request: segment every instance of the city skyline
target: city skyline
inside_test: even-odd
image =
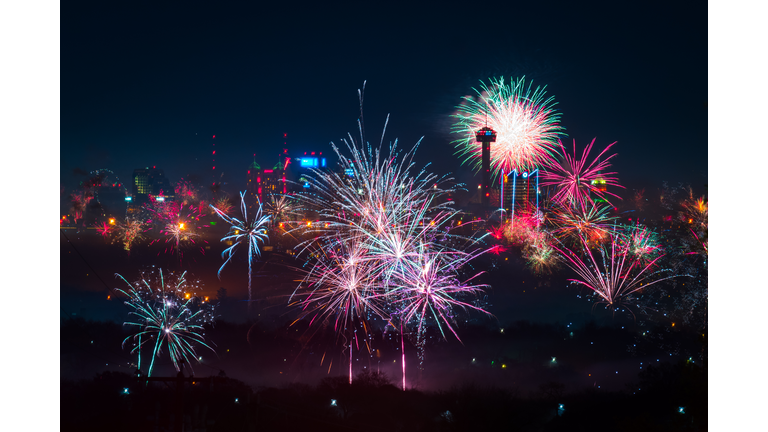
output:
[[[378,143],[388,113],[390,117],[385,142],[397,139],[405,146],[424,138],[416,157],[419,164],[432,163],[436,172],[453,173],[461,182],[472,183],[480,177],[456,158],[450,126],[457,106],[483,79],[525,77],[554,97],[567,135],[564,145],[596,139],[599,147],[617,141],[615,165],[624,183],[634,188],[658,188],[661,181],[688,182],[700,190],[707,182],[707,103],[706,8],[668,7],[663,15],[645,8],[626,14],[604,10],[574,23],[568,18],[576,5],[562,5],[547,17],[547,32],[538,32],[538,22],[523,20],[510,28],[491,26],[482,38],[460,37],[463,15],[452,13],[434,14],[427,8],[402,15],[377,10],[370,24],[381,33],[363,31],[354,36],[333,29],[344,22],[369,17],[343,8],[323,12],[331,25],[314,20],[311,10],[289,11],[274,4],[258,11],[247,8],[223,22],[201,19],[193,7],[179,11],[159,7],[151,17],[141,17],[128,10],[112,15],[108,22],[99,19],[104,10],[98,12],[84,5],[62,11],[62,72],[61,183],[67,187],[73,182],[73,170],[111,169],[122,176],[140,166],[162,166],[170,179],[211,174],[210,143],[215,134],[219,151],[216,169],[237,182],[255,152],[260,165],[270,164],[270,156],[281,150],[285,132],[291,149],[328,151],[348,134],[359,135],[356,122],[360,115],[357,91],[365,80],[364,125],[368,141]],[[535,16],[538,8],[528,5],[505,6],[516,16]],[[436,42],[433,49],[410,42],[427,34]],[[147,19],[142,32],[136,32],[130,24],[137,19]],[[261,26],[251,26],[248,16],[259,17]],[[383,30],[389,26],[402,28],[397,33]],[[296,31],[280,31],[285,25]]]

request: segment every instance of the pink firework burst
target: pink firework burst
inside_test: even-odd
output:
[[[160,230],[160,234],[165,236],[168,246],[164,252],[171,254],[177,254],[181,263],[183,257],[183,252],[186,247],[199,246],[196,240],[200,235],[200,231],[205,226],[200,224],[200,219],[205,215],[200,213],[198,207],[193,205],[188,205],[178,202],[169,202],[167,203],[159,203],[153,207],[148,207],[148,210],[156,216],[156,221],[161,225]],[[200,247],[201,254],[204,254],[204,249]],[[160,239],[156,239],[152,243],[159,242]]]
[[[370,261],[365,259],[365,251],[356,243],[349,245],[338,243],[333,247],[321,249],[318,261],[307,273],[301,284],[305,287],[296,295],[304,298],[300,301],[303,312],[299,319],[311,317],[310,327],[315,320],[326,322],[333,320],[334,331],[341,329],[351,328],[356,318],[363,321],[367,311],[372,311],[381,316],[385,316],[372,301],[372,297],[375,285]]]
[[[95,226],[96,230],[100,233],[102,237],[107,238],[108,238],[112,231],[112,226],[110,225],[106,222],[101,222],[100,224],[96,224]]]
[[[417,335],[421,335],[427,320],[433,320],[445,339],[444,325],[460,341],[459,337],[454,327],[457,316],[455,309],[474,310],[490,315],[487,311],[470,303],[458,299],[463,296],[476,296],[484,291],[487,285],[473,285],[469,283],[482,273],[477,274],[465,281],[459,281],[458,270],[475,256],[461,252],[429,252],[421,250],[418,255],[399,268],[393,276],[391,290],[387,295],[390,299],[390,304],[395,307],[402,323],[408,324],[412,322],[417,325]]]
[[[576,156],[576,144],[574,139],[573,154],[567,154],[562,143],[558,142],[564,156],[560,161],[548,160],[545,169],[541,174],[541,186],[554,186],[558,189],[551,199],[563,205],[576,204],[582,206],[593,202],[592,194],[599,197],[607,202],[605,195],[609,195],[621,200],[619,196],[607,191],[608,186],[624,187],[619,184],[614,172],[606,172],[611,166],[610,161],[616,154],[602,158],[615,143],[608,145],[595,159],[588,163],[588,157],[596,139],[591,142],[584,150],[579,160]]]
[[[610,234],[608,244],[598,247],[600,258],[591,250],[586,240],[581,237],[581,246],[583,257],[571,250],[562,246],[553,246],[563,258],[567,266],[577,273],[580,279],[570,279],[571,282],[587,287],[599,297],[601,302],[605,303],[611,307],[622,306],[627,307],[632,300],[634,294],[651,286],[671,278],[684,275],[671,274],[670,269],[654,269],[660,256],[648,262],[642,262],[630,249],[629,244],[623,242],[619,235]],[[668,273],[667,277],[658,277],[662,273]]]

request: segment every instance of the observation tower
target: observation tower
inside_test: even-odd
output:
[[[490,188],[491,184],[490,165],[490,153],[491,143],[496,141],[497,133],[491,128],[486,126],[476,132],[476,141],[482,143],[482,174],[481,203],[483,207],[490,207]]]

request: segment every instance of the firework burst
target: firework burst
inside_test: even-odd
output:
[[[271,217],[262,215],[262,205],[258,202],[258,208],[253,219],[248,220],[247,207],[245,203],[245,192],[241,192],[241,212],[243,216],[243,221],[230,216],[215,207],[211,206],[214,211],[224,220],[231,225],[228,234],[220,240],[223,242],[233,242],[234,244],[226,249],[222,253],[222,258],[227,257],[225,262],[220,268],[218,272],[219,277],[223,269],[230,261],[239,245],[245,244],[248,252],[249,278],[248,284],[249,300],[249,306],[252,299],[252,264],[254,256],[260,256],[259,243],[263,243],[268,239],[267,230],[267,226]]]
[[[101,222],[103,223],[97,224],[96,223],[95,227],[99,233],[103,238],[108,239],[111,234],[112,234],[113,230],[113,226],[106,222]]]
[[[457,148],[457,153],[467,162],[471,162],[479,172],[481,165],[481,144],[476,141],[475,132],[485,126],[489,126],[497,132],[497,140],[491,147],[491,170],[494,178],[502,172],[516,170],[520,172],[532,170],[547,163],[556,151],[558,137],[565,135],[564,128],[559,125],[560,115],[554,108],[556,104],[553,97],[546,98],[546,87],[532,90],[532,83],[525,85],[525,77],[505,83],[503,79],[490,79],[488,84],[481,81],[480,89],[475,89],[476,96],[465,96],[462,104],[457,107],[458,111],[453,116],[456,120],[451,131],[462,136],[453,142]]]
[[[174,189],[176,200],[183,205],[187,205],[197,201],[198,199],[198,192],[194,185],[190,182],[182,179],[175,185]]]
[[[542,232],[545,220],[543,213],[530,206],[527,210],[524,208],[515,212],[510,220],[503,225],[503,235],[510,243],[522,246],[532,245],[541,240]]]
[[[455,335],[454,308],[483,310],[459,298],[482,291],[484,285],[469,285],[472,277],[465,281],[459,280],[458,271],[465,263],[484,251],[476,246],[479,240],[451,233],[452,219],[457,213],[449,196],[455,189],[447,186],[453,179],[428,173],[426,167],[413,174],[413,158],[420,141],[409,151],[399,152],[396,139],[387,150],[383,144],[388,118],[378,148],[365,141],[362,122],[358,122],[361,142],[355,142],[351,135],[342,140],[349,152],[347,157],[332,143],[341,168],[335,171],[316,169],[306,179],[307,190],[296,197],[303,207],[318,215],[318,219],[290,230],[310,236],[299,247],[307,255],[310,268],[296,295],[303,299],[295,304],[304,306],[305,314],[325,322],[332,316],[336,317],[336,328],[358,321],[365,327],[368,314],[377,315],[392,325],[393,317],[402,326],[415,326],[421,335],[429,322],[436,322],[442,333],[446,327]],[[474,255],[461,251],[469,247],[475,247]]]
[[[616,218],[609,215],[610,206],[605,205],[589,204],[585,206],[567,207],[561,207],[552,212],[550,220],[554,226],[553,233],[555,236],[561,239],[569,238],[576,243],[581,239],[586,239],[589,244],[597,244],[607,239],[612,230],[612,223]]]
[[[134,244],[144,239],[144,235],[151,227],[148,223],[138,218],[130,217],[126,217],[124,222],[116,224],[115,233],[115,241],[122,243],[125,250],[130,253],[130,251]]]
[[[295,201],[292,197],[286,195],[270,194],[268,203],[267,204],[267,212],[271,217],[272,223],[277,223],[291,219],[296,213],[297,208]]]
[[[173,202],[169,203],[156,203],[160,204],[147,209],[155,216],[155,220],[161,225],[160,234],[166,238],[165,242],[170,246],[166,249],[166,253],[177,254],[180,262],[183,258],[184,250],[189,247],[197,245],[197,241],[200,236],[199,230],[201,230],[200,219],[205,216],[196,205],[184,204],[180,202]],[[204,249],[200,246],[200,252],[204,254]],[[157,238],[153,243],[160,241]]]
[[[189,245],[196,245],[195,239],[199,237],[199,233],[195,232],[195,226],[191,222],[181,219],[177,222],[172,222],[165,225],[165,227],[161,229],[160,233],[166,236],[166,243],[170,243],[172,247],[170,249],[171,253],[177,253],[181,262],[183,256],[183,248]],[[204,251],[201,246],[200,250],[204,255]]]
[[[559,253],[567,266],[579,275],[580,279],[570,279],[572,283],[582,285],[593,291],[600,298],[599,302],[606,304],[610,307],[623,306],[629,309],[629,305],[635,301],[634,294],[651,286],[680,275],[675,273],[665,277],[658,277],[663,273],[671,273],[670,269],[654,269],[661,256],[647,262],[643,262],[632,252],[627,242],[622,241],[619,235],[610,232],[607,246],[603,245],[598,248],[600,258],[598,259],[590,247],[588,240],[581,237],[581,247],[584,257],[563,246],[552,245]]]
[[[647,263],[653,261],[662,254],[662,250],[659,235],[649,228],[638,223],[635,224],[627,227],[623,227],[619,240],[625,243],[623,247],[631,254],[635,256],[641,263]]]
[[[532,242],[522,249],[522,255],[528,266],[534,274],[541,275],[550,274],[560,266],[560,258],[551,244],[554,240],[549,232],[540,228],[532,238]]]
[[[156,360],[162,356],[164,349],[168,350],[172,363],[178,372],[183,367],[189,367],[191,372],[191,360],[199,360],[194,347],[199,345],[214,351],[205,341],[203,325],[213,321],[213,307],[197,296],[194,291],[198,288],[195,284],[188,283],[184,273],[177,277],[172,274],[165,278],[161,269],[156,277],[142,273],[141,280],[131,284],[120,275],[116,275],[128,285],[128,290],[116,290],[129,298],[124,302],[131,310],[129,317],[135,318],[123,324],[136,327],[137,331],[123,341],[123,347],[130,339],[135,342],[131,352],[138,354],[138,366],[141,370],[142,347],[150,347],[152,351],[148,373],[148,377],[152,374]]]
[[[368,253],[368,259],[376,262],[373,268],[377,275],[386,278],[386,274],[409,257],[414,255],[419,244],[431,244],[448,239],[456,240],[443,227],[457,212],[445,197],[455,189],[443,187],[451,178],[440,178],[423,170],[414,176],[409,173],[413,167],[412,156],[419,143],[410,151],[402,155],[397,149],[397,141],[390,147],[388,156],[378,149],[361,150],[351,137],[345,143],[352,156],[347,158],[333,145],[342,167],[341,173],[316,170],[308,181],[312,193],[300,194],[298,198],[304,205],[318,213],[320,220],[310,226],[297,227],[293,230],[310,231],[313,235],[312,239],[304,243],[303,247],[308,248],[314,244],[330,245],[347,242],[363,244]]]
[[[682,202],[682,206],[681,219],[685,222],[693,225],[696,229],[703,230],[708,229],[708,203],[705,197],[703,197],[697,199],[693,197],[693,192],[689,192],[689,197]]]
[[[615,143],[608,145],[591,163],[587,164],[587,159],[595,141],[594,138],[591,143],[585,148],[580,159],[576,158],[576,144],[574,139],[573,155],[568,154],[562,144],[558,141],[563,156],[558,162],[552,159],[547,161],[547,165],[541,175],[541,186],[554,186],[558,189],[551,199],[564,206],[575,205],[583,207],[589,204],[594,204],[592,194],[606,201],[605,194],[621,199],[616,195],[607,191],[607,186],[624,187],[619,184],[614,172],[606,172],[611,166],[610,161],[616,154],[603,158],[606,153]]]
[[[370,264],[370,260],[366,260],[364,251],[359,244],[347,244],[343,242],[336,242],[335,247],[322,250],[322,254],[307,273],[302,282],[306,288],[303,299],[299,301],[302,306],[302,314],[296,321],[303,318],[310,318],[310,327],[316,320],[325,324],[334,319],[334,331],[352,328],[355,319],[363,321],[368,311],[375,311],[378,315],[384,316],[371,301],[376,284]]]
[[[459,280],[458,270],[476,256],[460,252],[430,252],[422,250],[417,256],[398,267],[391,280],[391,288],[386,295],[390,298],[390,302],[397,310],[396,314],[405,325],[415,325],[417,335],[421,335],[423,327],[428,321],[433,321],[445,339],[444,326],[459,340],[461,340],[454,327],[456,319],[456,309],[475,310],[490,315],[488,312],[460,299],[462,297],[475,296],[483,292],[487,285],[472,285],[471,281],[483,273],[479,273],[464,281]]]
[[[227,197],[219,197],[210,208],[212,214],[215,215],[218,213],[213,209],[217,209],[225,214],[229,214],[234,208],[229,198]]]

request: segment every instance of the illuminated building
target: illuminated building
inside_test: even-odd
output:
[[[522,210],[529,212],[532,210],[538,210],[540,197],[541,193],[539,185],[539,171],[536,169],[531,172],[526,171],[519,173],[515,170],[509,173],[502,173],[499,186],[501,190],[499,207],[505,210],[505,217],[514,217],[515,211]]]
[[[246,189],[248,194],[251,198],[255,198],[261,200],[263,191],[260,187],[262,176],[262,170],[259,164],[255,160],[255,153],[254,155],[254,160],[252,164],[248,167],[247,172],[247,184]]]
[[[153,166],[152,168],[143,168],[135,169],[133,173],[132,190],[131,196],[124,199],[129,202],[130,207],[135,208],[150,201],[150,196],[161,196],[166,200],[174,200],[175,196],[175,192],[168,179],[164,175],[164,171]]]
[[[295,175],[298,180],[299,187],[306,189],[310,187],[307,181],[307,176],[312,176],[312,169],[327,169],[330,165],[326,157],[323,156],[323,152],[308,151],[303,153],[303,155],[293,158],[293,169],[296,173]]]
[[[259,164],[255,161],[255,154],[254,161],[248,168],[247,173],[247,190],[250,196],[259,200],[259,202],[264,203],[269,199],[269,194],[278,194],[287,193],[286,172],[284,168],[283,162],[279,161],[275,166],[270,169],[262,169]]]
[[[606,180],[601,177],[592,180],[591,185],[601,192],[607,192],[607,184]],[[593,199],[595,203],[608,203],[608,201],[603,198],[599,196],[595,196]],[[598,176],[600,173],[598,171]]]
[[[322,152],[304,152],[304,156],[295,159],[299,162],[299,168],[325,168],[327,165],[327,161],[325,157],[322,157]]]

